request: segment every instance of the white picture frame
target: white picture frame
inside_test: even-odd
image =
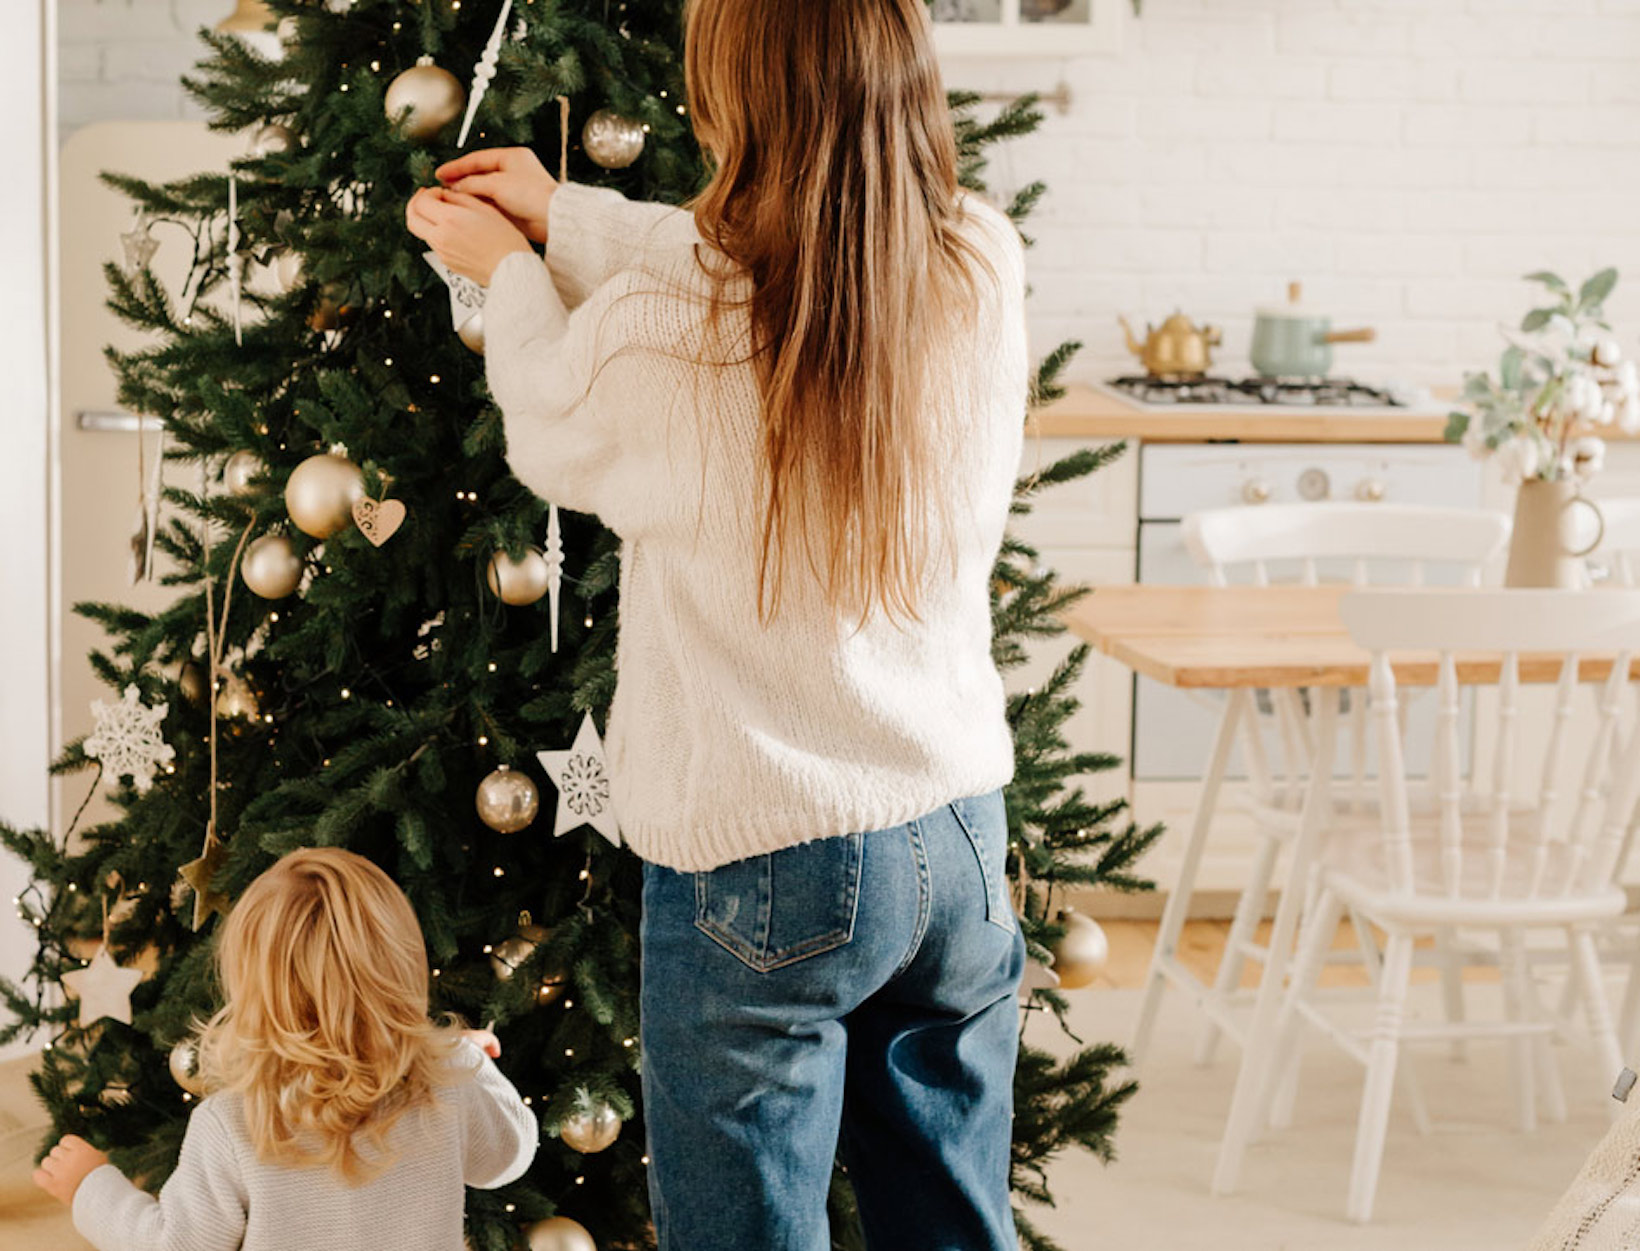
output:
[[[1112,56],[1120,52],[1132,0],[934,0],[932,12],[936,47],[943,57],[1047,57]]]

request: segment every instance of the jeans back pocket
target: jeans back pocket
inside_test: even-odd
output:
[[[858,902],[864,835],[853,834],[821,839],[696,873],[696,927],[756,972],[770,971],[841,947],[852,939]]]
[[[950,806],[952,813],[967,836],[977,858],[985,888],[988,920],[1011,933],[1017,926],[1006,870],[1008,831],[1006,811],[1002,794],[999,789],[984,795],[953,801]]]

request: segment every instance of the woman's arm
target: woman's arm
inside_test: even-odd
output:
[[[76,1230],[101,1251],[238,1251],[245,1231],[247,1202],[232,1137],[208,1100],[196,1107],[185,1134],[178,1165],[156,1199],[132,1184],[111,1164],[97,1168],[82,1180],[71,1204]]]
[[[539,495],[569,509],[596,514],[617,533],[630,538],[654,495],[653,485],[640,481],[636,466],[642,453],[624,431],[627,417],[636,415],[631,398],[618,405],[606,401],[609,365],[627,347],[640,312],[655,296],[638,291],[639,278],[628,271],[605,283],[571,313],[544,268],[534,257],[507,256],[494,272],[485,307],[486,367],[491,391],[504,416],[509,464],[515,476]]]
[[[568,183],[559,185],[549,204],[545,259],[563,304],[573,311],[592,293],[624,270],[640,266],[647,255],[689,246],[693,241],[693,218],[687,211],[660,203],[632,201],[613,190]]]

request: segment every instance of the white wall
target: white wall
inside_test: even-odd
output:
[[[48,364],[47,233],[47,65],[45,33],[46,0],[15,0],[0,54],[0,148],[21,176],[0,203],[0,269],[8,278],[0,287],[0,373],[9,387],[4,422],[5,455],[0,460],[0,577],[8,606],[0,618],[0,819],[24,827],[48,824],[49,645],[48,456],[50,401]],[[0,851],[0,975],[15,978],[26,969],[33,949],[32,932],[18,921],[10,902],[28,880],[22,864]]]
[[[1339,369],[1427,382],[1458,382],[1461,367],[1489,362],[1500,347],[1495,322],[1518,319],[1529,293],[1518,275],[1548,265],[1579,275],[1616,263],[1629,277],[1610,307],[1631,343],[1640,326],[1640,0],[1145,0],[1144,17],[1128,25],[1125,51],[1118,59],[948,65],[948,81],[990,89],[1050,89],[1063,79],[1074,91],[1073,108],[997,158],[999,181],[1016,185],[1041,176],[1052,189],[1033,225],[1034,333],[1039,344],[1077,336],[1090,345],[1076,372],[1099,377],[1125,365],[1115,313],[1159,320],[1176,306],[1227,328],[1226,366],[1243,371],[1252,309],[1283,298],[1286,278],[1304,279],[1311,301],[1341,324],[1374,324],[1380,344],[1338,350]]]

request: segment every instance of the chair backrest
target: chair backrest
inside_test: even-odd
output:
[[[1371,651],[1370,709],[1378,749],[1384,868],[1396,894],[1461,899],[1532,899],[1598,893],[1612,883],[1640,791],[1640,733],[1622,735],[1620,708],[1640,642],[1640,591],[1498,590],[1383,590],[1356,591],[1341,600],[1342,619],[1357,643]],[[1438,817],[1437,856],[1416,858],[1409,814],[1407,766],[1392,653],[1435,653],[1438,712],[1430,780]],[[1484,664],[1500,674],[1491,706],[1495,733],[1489,785],[1467,804],[1461,734],[1463,685],[1491,685],[1475,668]],[[1521,749],[1522,663],[1557,676],[1549,731],[1536,770]],[[1595,689],[1597,712],[1592,741],[1581,745],[1584,763],[1567,758],[1574,698],[1581,687]],[[1572,765],[1578,778],[1571,794],[1560,794],[1561,778]],[[1599,661],[1613,659],[1608,676],[1599,675]]]
[[[1590,561],[1604,564],[1607,570],[1607,584],[1618,587],[1640,587],[1640,497],[1597,500],[1604,522],[1600,542],[1590,557]]]
[[[1324,502],[1305,504],[1243,506],[1199,512],[1185,517],[1182,530],[1187,547],[1215,585],[1227,585],[1232,571],[1247,567],[1255,585],[1269,585],[1271,562],[1299,562],[1299,581],[1310,586],[1320,582],[1318,561],[1352,561],[1351,582],[1362,587],[1371,581],[1368,561],[1403,562],[1410,566],[1407,585],[1422,585],[1431,564],[1458,566],[1466,584],[1478,586],[1484,566],[1502,551],[1510,536],[1511,520],[1506,514],[1478,510],[1374,503]]]

